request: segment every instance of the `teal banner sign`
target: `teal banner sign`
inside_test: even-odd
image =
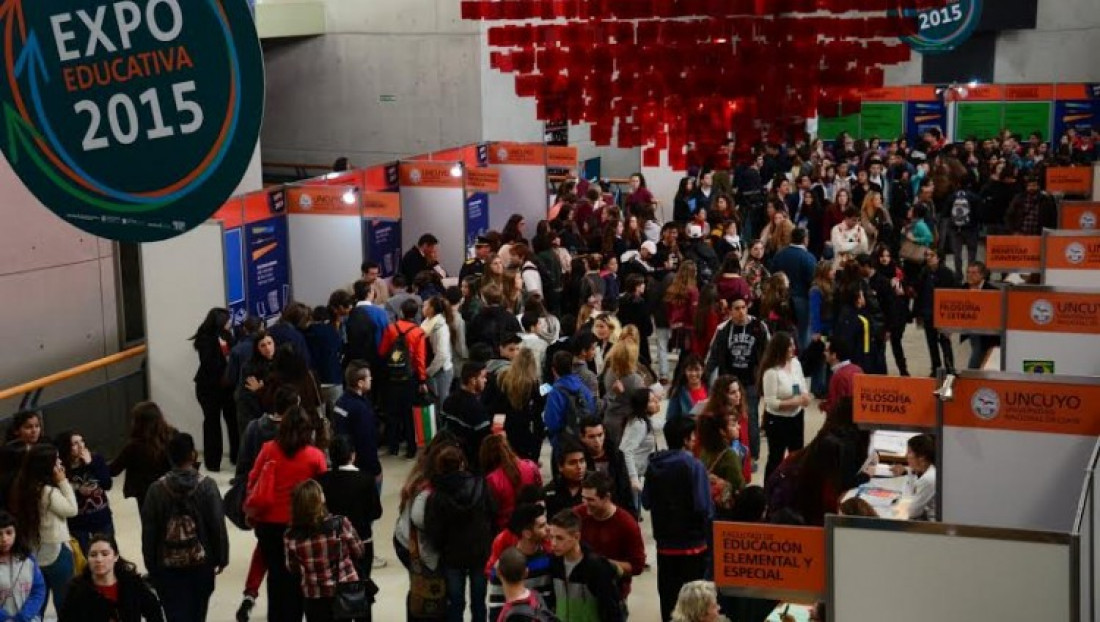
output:
[[[0,0],[0,31],[6,79],[0,80],[0,100],[6,132],[0,137],[3,153],[27,188],[59,217],[94,235],[122,241],[145,242],[174,237],[205,221],[235,191],[252,157],[262,121],[264,89],[262,56],[254,22],[247,0]]]
[[[955,49],[970,37],[979,24],[982,13],[982,0],[945,0],[941,3],[932,3],[937,6],[921,8],[911,8],[907,6],[914,3],[902,0],[892,13],[901,17],[905,26],[905,34],[900,38],[916,52],[924,54],[932,54],[948,52]]]

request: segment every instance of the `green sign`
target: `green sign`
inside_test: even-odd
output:
[[[1052,102],[1011,102],[1004,105],[1004,126],[1025,140],[1033,132],[1040,132],[1044,140],[1050,140],[1052,108]]]
[[[836,117],[819,117],[818,122],[818,135],[822,140],[829,141],[834,141],[841,132],[847,132],[854,138],[858,138],[860,127],[860,114],[851,115]]]
[[[957,107],[957,124],[955,134],[959,140],[974,138],[981,140],[995,137],[1003,126],[1004,103],[1000,102],[992,102],[990,103],[959,103]]]
[[[861,131],[860,138],[869,139],[877,136],[885,142],[896,139],[904,133],[905,111],[903,103],[864,103],[862,107],[861,122]]]
[[[1048,360],[1023,360],[1023,369],[1024,373],[1039,374],[1054,374],[1055,368],[1054,361]]]
[[[902,16],[905,35],[900,38],[915,51],[924,54],[944,53],[955,49],[970,37],[980,22],[982,11],[982,0],[950,0],[934,4],[938,6],[926,8],[909,8],[916,3],[909,0],[893,0],[899,7],[890,11],[891,16]]]
[[[1,0],[0,6],[6,79],[0,87],[0,98],[6,130],[0,141],[4,154],[22,181],[41,202],[66,221],[90,233],[115,240],[142,242],[174,237],[206,220],[235,191],[252,157],[260,129],[264,96],[262,56],[254,22],[246,0]]]

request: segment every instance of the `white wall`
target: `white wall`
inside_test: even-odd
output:
[[[262,134],[265,160],[326,165],[339,156],[348,156],[353,164],[362,166],[478,141],[482,136],[478,23],[460,20],[460,3],[453,0],[327,0],[327,35],[298,41],[266,42],[267,110]],[[393,96],[394,101],[380,101],[380,96]]]
[[[1095,52],[1100,39],[1100,8],[1095,0],[1041,0],[1038,4],[1037,24],[1035,30],[1006,32],[998,35],[994,72],[995,81],[1005,83],[1036,82],[1094,82],[1100,80],[1100,64],[1095,63]],[[995,3],[988,3],[985,10],[993,10]]]
[[[4,158],[0,157],[0,222],[0,301],[0,323],[5,326],[5,354],[0,357],[0,388],[5,388],[108,355],[119,350],[113,243],[85,233],[56,217],[27,190]],[[42,402],[103,381],[107,376],[101,372],[86,375],[44,392]],[[0,403],[0,415],[12,413],[18,406],[17,399]]]

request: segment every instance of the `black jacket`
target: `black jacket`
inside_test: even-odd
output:
[[[480,473],[479,462],[479,454],[482,441],[491,433],[491,418],[479,395],[471,394],[462,387],[450,393],[442,405],[442,413],[439,420],[442,428],[457,438],[466,458],[467,463],[471,471]]]
[[[362,541],[370,541],[372,537],[371,523],[381,517],[383,512],[373,476],[360,471],[334,469],[314,477],[323,489],[326,505],[331,514],[344,516],[349,520]]]
[[[727,321],[718,329],[712,342],[707,356],[704,379],[709,378],[715,370],[721,375],[731,374],[737,377],[744,387],[751,387],[756,385],[755,375],[770,336],[766,325],[754,317],[749,317],[749,323],[743,326]]]
[[[622,326],[633,325],[637,327],[642,338],[648,338],[653,332],[652,309],[644,294],[640,297],[636,297],[632,294],[626,293],[620,296],[618,304],[617,316]]]
[[[418,247],[414,246],[403,256],[399,265],[399,271],[405,278],[408,284],[412,284],[417,274],[431,267],[429,262],[420,251]]]
[[[458,472],[434,478],[432,482],[433,490],[426,504],[425,530],[439,551],[442,566],[451,569],[464,569],[482,572],[488,559],[493,537],[492,519],[495,513],[488,485],[482,477],[466,472]]]
[[[489,413],[506,415],[504,429],[507,438],[518,455],[537,462],[546,433],[542,414],[545,408],[545,398],[541,395],[537,385],[533,387],[524,404],[521,408],[516,409],[501,388],[495,377],[488,384],[481,399]],[[549,366],[544,362],[544,368]]]
[[[1040,230],[1046,228],[1055,229],[1058,225],[1057,206],[1052,196],[1044,192],[1040,192],[1038,197],[1039,217],[1039,224]],[[1019,232],[1023,223],[1025,213],[1027,196],[1025,192],[1014,197],[1008,208],[1005,218],[1005,222],[1011,234],[1015,234]]]
[[[605,437],[604,452],[608,459],[608,474],[613,483],[612,500],[617,506],[626,510],[637,519],[640,510],[636,505],[624,454]],[[586,452],[587,471],[591,472],[597,470],[596,461]]]
[[[927,267],[923,268],[919,276],[914,310],[914,314],[925,322],[931,324],[934,320],[934,290],[948,288],[953,289],[958,287],[958,282],[955,273],[941,262],[938,268],[934,271]]]
[[[231,387],[227,387],[223,382],[227,365],[227,355],[223,354],[219,339],[216,335],[203,334],[196,337],[194,341],[194,347],[199,357],[199,366],[193,379],[199,391],[208,392],[221,392],[232,391]],[[232,348],[233,343],[230,335],[226,334],[222,336]]]
[[[522,332],[521,326],[514,314],[510,313],[501,306],[485,306],[474,319],[467,324],[467,346],[472,347],[478,343],[489,344],[495,353],[501,335],[506,332],[517,333]]]
[[[165,535],[168,521],[178,497],[183,497],[186,503],[192,504],[199,519],[199,537],[204,548],[208,566],[225,568],[229,562],[229,540],[223,512],[222,499],[214,479],[200,475],[195,469],[184,469],[174,469],[161,478],[149,488],[141,511],[142,527],[142,551],[146,569],[153,575],[160,569],[163,556],[161,541]]]
[[[58,618],[59,622],[105,621],[112,620],[119,622],[162,622],[166,619],[160,602],[156,594],[142,578],[132,573],[122,572],[116,573],[118,590],[118,603],[112,603],[102,596],[96,589],[91,579],[88,571],[73,579]]]

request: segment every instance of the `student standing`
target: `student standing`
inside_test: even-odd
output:
[[[529,586],[530,568],[527,556],[517,547],[512,547],[502,552],[494,570],[494,576],[499,577],[504,605],[497,609],[495,617],[491,611],[491,619],[495,622],[522,622],[539,619],[540,612],[553,612],[553,607],[547,603],[541,594]]]
[[[624,604],[631,591],[632,577],[640,575],[645,567],[646,552],[637,520],[614,503],[611,496],[612,483],[609,477],[603,473],[595,472],[587,475],[582,486],[582,504],[573,510],[581,520],[582,541],[595,553],[604,557],[612,564],[621,587],[621,598]]]
[[[333,616],[333,604],[337,584],[360,581],[354,560],[365,558],[365,552],[359,537],[348,518],[330,514],[325,504],[326,499],[320,484],[312,480],[306,480],[295,486],[292,499],[291,521],[284,537],[287,570],[301,581],[299,590],[303,598],[306,622],[331,622],[335,620]]]
[[[554,559],[551,565],[556,604],[555,611],[561,622],[621,622],[625,619],[616,578],[617,574],[611,563],[605,558],[594,553],[581,545],[581,519],[571,510],[562,510],[553,517],[550,524],[550,536]]]
[[[223,417],[228,430],[230,462],[235,464],[239,442],[239,430],[232,387],[224,382],[229,352],[233,345],[229,312],[223,308],[212,308],[191,339],[199,358],[199,367],[194,377],[196,397],[203,411],[203,430],[206,465],[207,471],[216,472],[220,470],[223,449],[221,422]]]
[[[59,622],[82,622],[86,620],[115,620],[119,622],[164,622],[165,616],[159,597],[138,572],[134,564],[120,557],[117,543],[112,535],[98,534],[91,537],[87,553],[88,565],[84,572],[73,579],[65,606],[59,613]]]
[[[390,455],[398,455],[401,441],[406,443],[405,456],[409,459],[415,457],[417,449],[414,428],[412,424],[412,408],[417,393],[426,394],[428,390],[426,335],[415,320],[420,310],[420,304],[413,300],[405,300],[401,306],[402,318],[386,328],[379,349],[379,354],[383,358],[388,390],[385,399],[388,418],[386,432]]]
[[[173,469],[150,487],[142,512],[142,549],[145,565],[161,599],[169,622],[202,622],[206,620],[209,600],[215,590],[215,578],[229,563],[229,544],[221,497],[213,480],[198,473],[196,468],[197,454],[192,436],[178,432],[169,443],[167,452]]]
[[[490,621],[501,620],[502,608],[517,600],[518,594],[515,588],[515,572],[509,577],[501,567],[504,559],[512,551],[518,552],[525,571],[517,582],[538,596],[549,610],[553,612],[554,600],[553,583],[550,575],[551,555],[547,545],[549,530],[545,507],[534,502],[518,505],[512,516],[508,532],[512,533],[515,544],[503,550],[495,557],[491,554],[487,571],[489,579],[488,596]]]
[[[360,578],[369,580],[371,568],[375,566],[384,567],[385,562],[375,556],[372,523],[382,516],[383,511],[374,477],[360,471],[356,465],[357,455],[350,439],[342,435],[336,435],[330,447],[330,455],[335,468],[319,475],[314,479],[320,484],[324,494],[325,505],[331,513],[348,519],[361,541],[364,553],[355,564]]]
[[[715,511],[705,466],[691,454],[695,444],[695,420],[688,417],[680,417],[668,423],[664,430],[669,449],[655,454],[651,459],[645,477],[642,499],[643,506],[650,510],[657,549],[658,588],[662,621],[668,622],[682,585],[690,581],[703,579],[707,570],[709,534]]]
[[[108,464],[100,454],[91,452],[86,446],[82,434],[69,430],[57,436],[55,444],[61,456],[67,478],[72,485],[77,496],[78,514],[68,521],[71,535],[77,539],[82,551],[87,552],[91,534],[114,534],[112,515],[107,494],[113,485]]]
[[[800,450],[804,445],[805,409],[811,404],[813,398],[796,353],[795,345],[789,333],[779,332],[771,339],[761,361],[759,385],[765,409],[764,426],[769,445],[769,453],[765,471],[765,482],[788,452]]]
[[[40,612],[46,607],[47,589],[42,573],[25,540],[17,529],[15,517],[5,511],[0,511],[0,590],[6,597],[0,604],[0,613],[8,620],[23,620],[28,621],[39,620]]]
[[[131,409],[131,425],[130,438],[119,454],[110,464],[110,472],[113,477],[125,472],[126,478],[123,489],[124,497],[135,498],[139,511],[143,507],[147,489],[171,468],[167,453],[167,446],[174,432],[167,423],[158,405],[153,402],[140,402]]]

